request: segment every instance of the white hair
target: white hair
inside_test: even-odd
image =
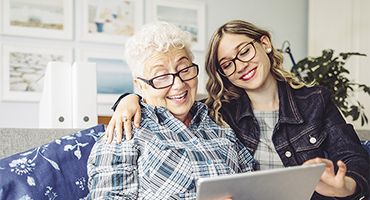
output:
[[[192,37],[190,33],[182,30],[178,27],[172,24],[162,21],[156,21],[149,24],[144,25],[140,31],[131,37],[126,41],[125,48],[124,58],[131,70],[133,77],[135,77],[143,75],[144,67],[146,61],[155,51],[160,52],[165,52],[169,51],[172,47],[180,49],[184,48],[187,53],[193,62],[194,56],[190,49],[190,45],[192,41]]]

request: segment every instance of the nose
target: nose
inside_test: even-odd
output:
[[[249,62],[243,62],[237,59],[234,61],[234,63],[236,70],[237,73],[242,72],[243,72],[245,68],[249,65]]]
[[[173,85],[172,86],[173,89],[179,89],[183,87],[185,83],[179,78],[181,77],[175,76]]]

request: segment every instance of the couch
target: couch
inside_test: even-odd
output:
[[[0,128],[0,139],[1,143],[0,148],[0,200],[39,200],[43,199],[52,200],[57,199],[68,200],[81,199],[88,194],[88,190],[87,183],[88,179],[87,174],[87,160],[92,147],[98,138],[104,133],[105,129],[103,124],[82,130],[76,129],[26,129]]]
[[[0,139],[1,143],[0,148],[0,200],[33,200],[46,199],[50,200],[59,199],[78,200],[87,195],[88,191],[87,184],[88,179],[86,165],[89,154],[92,147],[98,138],[103,134],[105,129],[103,124],[82,130],[76,129],[29,129],[7,128],[0,128]],[[361,141],[365,148],[370,152],[370,130],[359,130],[357,132]]]

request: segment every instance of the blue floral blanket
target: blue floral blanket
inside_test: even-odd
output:
[[[22,153],[16,154],[0,160],[0,200],[42,200],[40,199],[52,200],[59,199],[64,200],[81,199],[88,194],[87,181],[88,181],[87,172],[87,162],[91,149],[96,141],[104,132],[104,125],[103,124],[66,136],[55,141],[27,151]]]

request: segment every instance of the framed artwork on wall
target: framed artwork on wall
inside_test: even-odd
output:
[[[206,42],[205,41],[205,34],[206,26],[205,20],[206,16],[205,9],[205,3],[196,1],[172,0],[152,0],[152,19],[157,19],[169,22],[174,24],[178,26],[183,30],[187,31],[191,33],[193,38],[192,50],[204,51]]]
[[[0,13],[1,11],[0,16],[0,34],[3,33],[3,20],[2,22],[3,15],[2,17],[3,13],[3,8],[2,10],[3,5],[2,4],[4,3],[0,2]]]
[[[119,95],[127,92],[132,93],[134,92],[134,85],[132,76],[131,71],[126,62],[122,59],[123,51],[106,51],[80,50],[80,57],[82,61],[92,62],[96,63],[97,69],[97,85],[98,99],[98,103],[112,104],[118,99]]]
[[[135,31],[141,27],[143,23],[143,0],[108,0],[110,1],[102,0],[81,0],[82,13],[81,32],[81,40],[84,41],[118,44],[124,44],[126,39],[135,33]]]
[[[2,34],[20,36],[42,38],[58,39],[69,40],[73,40],[73,32],[74,0],[54,0],[50,1],[40,0],[2,0],[3,5],[2,10]]]
[[[41,98],[43,86],[43,78],[45,74],[45,70],[48,63],[50,61],[72,62],[72,49],[68,48],[57,48],[50,46],[37,46],[14,44],[2,44],[2,56],[3,54],[2,65],[2,100],[7,101],[32,102],[38,102]]]

